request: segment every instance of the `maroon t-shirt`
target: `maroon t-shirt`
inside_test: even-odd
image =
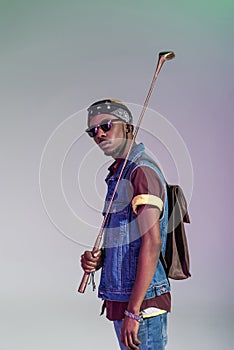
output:
[[[158,175],[154,170],[147,166],[140,166],[135,169],[132,175],[131,180],[133,187],[133,198],[139,195],[144,194],[149,194],[158,197],[163,201],[164,199],[164,189],[161,181]],[[141,310],[151,307],[155,307],[170,312],[171,308],[171,296],[169,292],[143,301],[141,306]],[[124,312],[128,306],[128,302],[121,302],[106,300],[106,317],[110,320],[120,320],[124,318]],[[117,160],[110,166],[109,171],[114,174],[117,172],[122,160]]]

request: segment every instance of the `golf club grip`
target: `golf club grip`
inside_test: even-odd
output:
[[[83,277],[79,286],[78,291],[80,293],[84,293],[89,280],[90,274],[90,273],[85,272],[83,275]]]

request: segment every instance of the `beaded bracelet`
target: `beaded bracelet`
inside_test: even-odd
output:
[[[142,320],[142,315],[140,314],[141,315],[136,315],[126,310],[125,310],[124,314],[126,314],[124,315],[135,320],[139,322],[140,322],[141,318]]]

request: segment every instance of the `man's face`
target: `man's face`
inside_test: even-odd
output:
[[[127,141],[126,134],[127,128],[124,122],[120,120],[116,122],[117,117],[107,114],[100,114],[91,118],[89,124],[89,128],[94,127],[101,124],[102,122],[112,120],[116,120],[111,125],[111,129],[108,131],[103,131],[99,126],[97,134],[94,138],[94,140],[102,150],[106,156],[111,156],[115,159],[124,155],[124,151],[126,147]]]

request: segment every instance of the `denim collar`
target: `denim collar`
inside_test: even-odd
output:
[[[131,152],[128,160],[132,162],[133,162],[145,151],[145,147],[143,143],[140,143],[138,144],[133,148]]]

